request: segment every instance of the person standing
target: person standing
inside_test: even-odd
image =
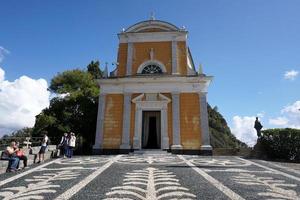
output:
[[[59,145],[61,150],[61,156],[63,156],[65,158],[67,156],[68,150],[68,139],[69,141],[68,137],[68,133],[64,133],[64,135],[62,137]]]
[[[45,162],[44,161],[44,156],[48,143],[49,137],[48,139],[47,133],[45,130],[43,133],[43,139],[41,143],[41,147],[39,153],[38,152],[38,157],[39,159],[37,163]]]
[[[71,132],[70,135],[68,143],[68,156],[70,159],[73,155],[73,152],[76,145],[76,138],[75,133]]]
[[[258,138],[259,138],[263,135],[261,135],[261,130],[263,126],[262,125],[258,119],[258,118],[257,116],[254,124],[254,128],[256,129]]]

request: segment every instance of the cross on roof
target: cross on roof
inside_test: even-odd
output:
[[[150,14],[150,20],[155,20],[155,13],[152,11]]]

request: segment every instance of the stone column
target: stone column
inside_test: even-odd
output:
[[[172,43],[172,74],[178,74],[177,58],[177,41],[173,40]]]
[[[106,94],[102,93],[100,93],[99,97],[98,110],[97,119],[96,132],[95,139],[95,143],[93,147],[96,153],[98,151],[102,148],[103,139],[104,129],[104,124],[105,108],[105,104]]]
[[[178,93],[172,93],[172,115],[173,133],[173,143],[171,147],[172,150],[178,150],[182,149],[180,134],[180,94]]]
[[[201,150],[208,151],[212,151],[212,148],[210,142],[209,127],[208,118],[207,105],[207,101],[206,92],[202,92],[204,93],[199,93],[200,117],[200,123],[201,135],[202,141]]]
[[[141,142],[142,126],[142,110],[140,106],[136,105],[135,118],[135,127],[134,132],[133,145],[133,149],[141,149]]]
[[[169,149],[169,145],[168,128],[168,116],[167,107],[167,103],[163,105],[161,112],[161,149],[165,149],[163,150]]]
[[[120,146],[120,149],[130,149],[130,129],[131,111],[131,93],[125,93],[124,96],[123,114],[123,121],[122,138],[122,142]]]
[[[132,75],[132,68],[133,52],[133,43],[131,42],[128,43],[127,54],[127,59],[126,70],[126,74],[127,76]]]

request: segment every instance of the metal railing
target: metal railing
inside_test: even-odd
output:
[[[43,139],[43,137],[6,137],[8,138],[4,138],[0,139],[0,151],[5,150],[8,145],[9,147],[12,141],[18,142],[20,147],[27,147],[32,146],[30,147],[36,146],[40,146]],[[61,138],[53,137],[49,137],[50,141],[50,144],[52,144],[56,145],[60,139]]]

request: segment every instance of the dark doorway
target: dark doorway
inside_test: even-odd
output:
[[[158,111],[144,111],[143,114],[143,124],[142,143],[142,147],[145,149],[160,149],[160,112]]]

